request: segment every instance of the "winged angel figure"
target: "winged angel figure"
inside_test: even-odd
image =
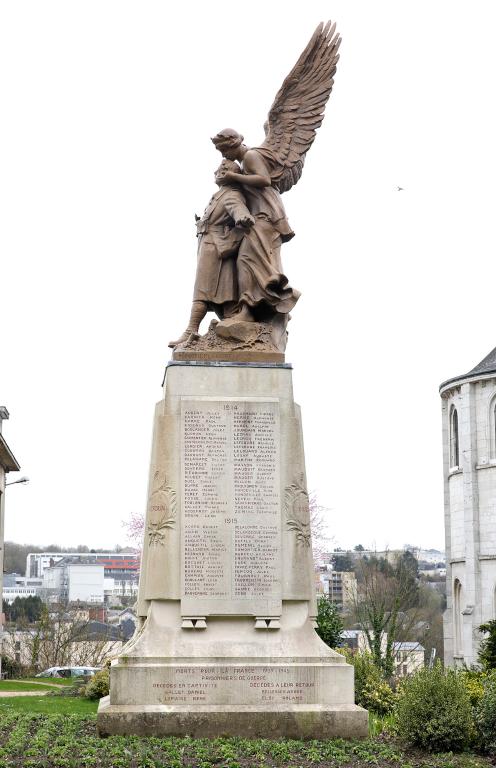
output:
[[[294,235],[286,216],[281,196],[300,180],[307,153],[323,120],[325,107],[331,92],[338,59],[338,50],[341,40],[335,32],[335,24],[328,22],[318,26],[297,62],[277,93],[265,124],[265,140],[261,146],[250,148],[243,143],[244,136],[232,129],[223,129],[212,140],[224,159],[231,162],[231,170],[224,170],[221,183],[216,176],[221,192],[227,188],[238,191],[238,213],[231,211],[231,218],[209,224],[207,213],[212,207],[212,200],[199,224],[199,248],[197,277],[190,321],[185,332],[173,346],[198,333],[200,323],[208,309],[213,309],[222,318],[230,317],[238,321],[283,322],[285,327],[288,315],[301,294],[290,286],[282,268],[280,253],[282,243],[290,240]],[[233,272],[237,281],[237,301],[222,301],[223,297],[204,290],[207,267],[206,263],[202,266],[202,239],[215,241],[215,232],[222,230],[223,238],[230,229],[238,232],[238,249],[227,257],[236,260]]]

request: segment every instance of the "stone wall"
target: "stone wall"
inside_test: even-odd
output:
[[[444,619],[445,651],[445,663],[449,665],[476,664],[479,643],[483,636],[477,631],[480,624],[495,617],[496,563],[496,426],[495,422],[496,378],[492,375],[470,380],[462,380],[442,390],[443,448],[447,577],[447,608]],[[458,466],[453,459],[455,432],[453,421],[453,408],[458,414]]]

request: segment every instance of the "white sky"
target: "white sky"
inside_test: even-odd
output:
[[[7,489],[6,537],[22,542],[113,546],[126,541],[120,522],[145,506],[153,410],[169,353],[166,342],[183,330],[189,310],[195,266],[194,212],[201,213],[214,189],[213,172],[221,159],[208,138],[226,125],[242,131],[249,146],[261,143],[265,118],[277,90],[321,19],[334,18],[344,39],[333,93],[299,185],[283,197],[296,238],[282,250],[286,274],[303,295],[293,313],[287,359],[294,364],[295,396],[302,407],[309,486],[329,511],[329,526],[337,545],[444,546],[439,382],[470,369],[494,347],[494,181],[496,177],[494,90],[496,60],[494,3],[433,0],[271,2],[224,3],[38,0],[1,3],[0,15],[0,402],[12,412],[3,432],[31,483]]]

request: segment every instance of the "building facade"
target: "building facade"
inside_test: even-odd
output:
[[[75,602],[104,604],[104,568],[103,564],[74,562],[63,558],[56,564],[44,570],[42,591],[44,599],[50,603],[70,604]]]
[[[351,611],[356,602],[357,596],[357,580],[355,574],[352,572],[335,571],[331,569],[322,569],[319,575],[322,593],[326,595],[332,603],[336,605],[339,610],[345,613]]]
[[[425,648],[417,642],[395,642],[393,645],[395,672],[395,677],[406,677],[413,674],[425,666]]]
[[[4,549],[4,532],[6,475],[12,471],[19,471],[20,467],[5,440],[2,434],[2,422],[10,417],[7,410],[4,406],[0,406],[0,597],[3,593],[3,571]],[[0,676],[1,674],[1,656],[4,618],[0,604]]]
[[[86,563],[92,563],[103,564],[105,571],[105,577],[123,580],[138,581],[139,573],[139,558],[135,551],[115,553],[111,552],[37,552],[28,554],[26,560],[26,578],[42,578],[45,570],[55,565],[63,559],[68,558],[73,562],[80,561]]]
[[[491,353],[468,373],[448,380],[440,386],[442,402],[444,490],[446,550],[446,573],[447,607],[444,617],[444,634],[445,664],[452,666],[476,665],[479,644],[483,637],[478,629],[481,624],[496,617],[496,348]]]

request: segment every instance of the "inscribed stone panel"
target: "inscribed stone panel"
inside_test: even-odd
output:
[[[280,615],[281,605],[280,438],[278,400],[252,398],[239,399],[183,398],[181,404],[182,525],[182,614],[188,616],[239,614],[270,616]]]

